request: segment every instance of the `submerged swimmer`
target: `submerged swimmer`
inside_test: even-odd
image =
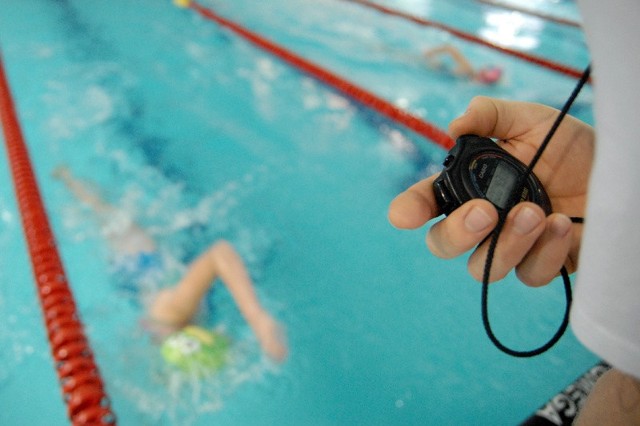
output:
[[[444,69],[456,76],[467,78],[482,84],[490,85],[497,84],[502,77],[503,71],[499,66],[491,65],[482,67],[476,70],[462,53],[459,49],[450,44],[446,44],[435,48],[427,50],[424,53],[428,63],[433,69]],[[451,69],[444,64],[442,60],[442,55],[449,55],[455,63],[455,67]]]
[[[286,358],[287,348],[283,331],[279,325],[260,304],[243,261],[230,243],[219,239],[187,266],[186,272],[177,278],[173,286],[160,290],[151,300],[145,322],[150,331],[162,341],[161,350],[163,357],[168,363],[186,371],[201,370],[215,370],[223,364],[228,341],[225,336],[190,324],[199,309],[200,303],[217,277],[226,285],[242,315],[254,333],[262,349],[271,359],[280,362]],[[55,170],[53,175],[64,183],[75,196],[94,211],[104,226],[104,233],[114,253],[114,262],[126,278],[137,279],[149,278],[166,279],[167,271],[155,242],[139,225],[105,202],[85,184],[72,176],[68,168],[60,167]],[[123,220],[113,220],[114,215]]]

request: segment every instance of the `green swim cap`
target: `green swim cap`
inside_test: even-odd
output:
[[[203,374],[213,373],[218,370],[225,364],[229,345],[229,341],[227,337],[220,333],[212,332],[196,326],[187,326],[166,338],[161,346],[161,355],[168,364],[177,368],[185,372]]]

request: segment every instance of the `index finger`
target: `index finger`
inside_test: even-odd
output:
[[[470,134],[501,139],[516,139],[537,129],[541,123],[553,120],[558,111],[553,108],[540,104],[504,100],[482,96],[478,96],[472,99],[465,114],[452,121],[449,126],[449,132],[454,139],[465,134]]]

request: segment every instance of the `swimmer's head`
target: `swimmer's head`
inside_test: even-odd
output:
[[[191,0],[175,0],[173,1],[176,6],[185,8],[190,7],[191,3]]]
[[[495,84],[501,79],[503,72],[502,68],[496,66],[490,65],[492,66],[487,66],[482,68],[477,71],[476,76],[476,80],[483,84],[487,84],[490,85]]]
[[[227,358],[229,343],[229,339],[220,333],[212,332],[196,326],[188,326],[172,334],[163,341],[161,348],[161,354],[164,360],[170,365],[188,373],[194,373],[200,375],[205,375],[213,373],[220,369],[225,363]]]

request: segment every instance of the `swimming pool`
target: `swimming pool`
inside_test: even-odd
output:
[[[423,232],[397,232],[386,222],[388,201],[417,178],[439,168],[444,150],[349,100],[189,10],[176,9],[170,2],[102,2],[29,0],[7,6],[0,16],[0,43],[23,128],[69,279],[120,424],[469,424],[513,424],[520,421],[595,362],[569,332],[551,352],[529,361],[509,358],[492,347],[480,325],[480,288],[466,276],[464,259],[445,262],[432,258],[423,247]],[[292,354],[282,367],[266,362],[223,288],[210,296],[214,312],[201,318],[207,324],[223,323],[234,340],[234,363],[218,376],[202,383],[164,375],[158,352],[137,324],[142,312],[134,294],[118,289],[107,265],[108,248],[91,218],[50,175],[60,163],[101,186],[107,196],[151,228],[157,238],[181,259],[189,259],[216,237],[229,238],[246,258],[260,297],[287,329]],[[560,105],[574,84],[572,79],[467,42],[460,45],[475,61],[503,62],[508,79],[497,88],[486,88],[428,73],[417,59],[423,46],[455,39],[449,34],[384,15],[347,1],[273,1],[266,4],[243,1],[203,4],[443,128],[479,93]],[[2,424],[67,424],[34,290],[6,162],[2,161],[0,257],[0,312],[6,320],[1,325],[0,399]],[[561,287],[527,290],[509,280],[491,290],[496,332],[513,345],[531,346],[545,339],[559,321],[563,305]],[[561,59],[578,68],[587,57],[580,31],[542,24],[512,30],[513,46],[534,35],[541,40],[534,53],[547,54],[562,32]],[[460,16],[455,24],[476,32],[493,26],[470,12],[473,2],[421,2],[401,2],[404,9],[442,19]],[[587,89],[575,114],[590,122],[590,93]]]

